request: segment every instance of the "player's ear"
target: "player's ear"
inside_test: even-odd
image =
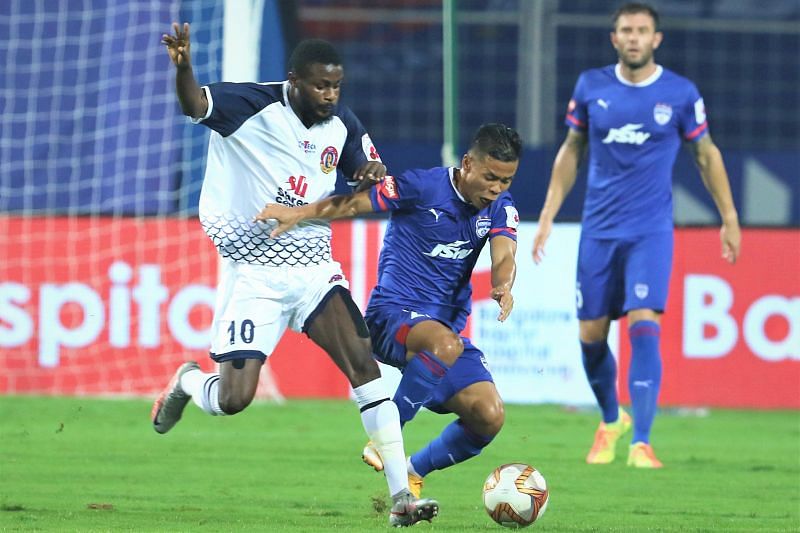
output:
[[[656,31],[654,35],[653,46],[654,50],[658,48],[661,43],[663,39],[663,33],[659,31]]]

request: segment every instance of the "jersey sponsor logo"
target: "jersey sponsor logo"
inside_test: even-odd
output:
[[[604,109],[607,110],[610,104],[610,101],[605,100],[601,98],[600,98],[598,99],[597,100],[597,104]]]
[[[278,187],[277,194],[275,200],[276,203],[289,206],[299,206],[307,204],[307,202],[301,199],[307,195],[308,185],[307,178],[302,175],[297,176],[290,176],[288,180],[289,185],[288,190],[282,187]]]
[[[362,147],[364,154],[370,159],[368,160],[382,162],[379,155],[368,134],[366,133],[361,137]]]
[[[698,124],[703,124],[706,120],[706,114],[704,102],[701,96],[694,104],[695,119]]]
[[[656,123],[662,126],[667,124],[670,120],[672,116],[672,107],[668,104],[660,103],[656,103],[653,110],[654,119]]]
[[[638,283],[634,285],[634,292],[636,296],[640,299],[644,299],[648,296],[649,292],[649,285],[642,283]]]
[[[506,226],[512,229],[517,229],[519,225],[519,215],[517,209],[513,206],[507,205],[509,206],[504,206],[506,213]]]
[[[642,145],[650,136],[652,134],[642,131],[637,131],[644,126],[642,124],[627,124],[620,128],[611,128],[602,142],[606,144],[614,143]]]
[[[438,222],[441,212],[440,212],[433,208],[432,208],[427,211],[431,212],[434,216],[435,218],[435,222]]]
[[[308,184],[305,176],[301,175],[297,177],[291,175],[288,181],[291,191],[296,195],[300,197],[305,197],[308,188]]]
[[[338,152],[335,147],[331,146],[327,146],[323,151],[320,158],[320,166],[323,172],[327,174],[335,170],[338,163],[339,156]]]
[[[465,258],[471,254],[473,250],[472,248],[464,249],[460,248],[464,245],[469,243],[469,241],[462,241],[458,240],[448,244],[437,244],[432,251],[423,254],[432,257],[438,257],[446,259],[453,259],[460,260]]]
[[[316,145],[307,140],[300,140],[302,141],[298,141],[298,147],[302,149],[306,154],[316,152]]]
[[[476,233],[479,238],[483,238],[489,231],[491,227],[491,219],[488,217],[478,217],[476,221]]]
[[[381,194],[387,198],[395,200],[399,198],[396,185],[395,180],[393,176],[386,176],[379,186],[378,194]]]

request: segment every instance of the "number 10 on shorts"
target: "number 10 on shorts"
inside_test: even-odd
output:
[[[243,320],[237,332],[236,321],[231,321],[229,328],[227,330],[230,336],[229,338],[229,342],[232,346],[236,343],[237,333],[239,337],[245,344],[249,344],[253,342],[255,329],[254,324],[250,319]]]

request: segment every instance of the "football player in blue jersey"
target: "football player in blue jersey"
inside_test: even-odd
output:
[[[219,373],[204,373],[196,362],[183,363],[154,404],[151,417],[155,431],[166,434],[177,423],[190,399],[210,415],[233,415],[247,407],[255,395],[261,366],[271,354],[287,327],[303,332],[325,350],[352,384],[366,432],[387,458],[387,482],[393,502],[388,521],[394,526],[409,526],[437,515],[438,502],[414,497],[409,490],[398,407],[390,399],[372,352],[367,325],[351,297],[339,263],[331,259],[329,223],[313,220],[276,239],[251,217],[268,201],[296,207],[328,196],[333,192],[338,168],[355,181],[383,177],[386,171],[364,127],[350,109],[338,102],[344,73],[340,56],[330,43],[316,39],[300,42],[289,59],[288,80],[268,83],[215,83],[201,88],[192,74],[189,25],[173,24],[173,34],[161,38],[177,71],[176,90],[183,113],[210,129],[209,152],[199,209],[201,223],[221,255],[221,272],[212,327],[211,358],[219,364]]]
[[[379,261],[378,282],[371,295],[365,315],[377,359],[404,372],[394,398],[398,406],[402,424],[410,420],[422,406],[440,413],[454,413],[459,417],[407,461],[409,485],[418,497],[424,475],[477,456],[495,437],[504,424],[504,408],[482,352],[461,334],[471,310],[470,276],[483,246],[490,242],[492,288],[490,295],[499,305],[498,321],[504,321],[512,310],[514,301],[511,292],[515,276],[516,231],[520,219],[508,189],[517,171],[522,143],[516,131],[501,124],[488,124],[479,128],[459,168],[437,168],[407,171],[398,176],[388,176],[371,189],[347,196],[335,196],[306,206],[291,208],[275,204],[267,205],[255,218],[261,222],[277,220],[274,237],[306,219],[331,219],[373,212],[391,212]],[[377,470],[384,469],[385,460],[370,442],[364,450],[363,459]]]
[[[741,235],[737,215],[721,153],[709,136],[703,99],[692,82],[655,63],[654,52],[662,41],[657,12],[646,4],[632,3],[624,5],[614,14],[611,41],[618,54],[617,64],[582,72],[577,82],[565,116],[569,131],[556,156],[533,247],[533,260],[539,264],[558,209],[574,184],[579,164],[588,144],[588,186],[584,204],[577,274],[577,305],[580,341],[586,375],[602,412],[602,419],[586,461],[593,465],[613,462],[617,440],[631,428],[631,416],[618,406],[616,363],[607,343],[610,321],[627,315],[632,354],[628,382],[633,414],[633,432],[627,465],[644,468],[661,468],[650,443],[651,427],[655,416],[662,372],[659,347],[660,319],[665,307],[673,250],[673,235],[671,182],[672,168],[681,142],[685,142],[691,150],[706,188],[711,193],[722,220],[721,237],[722,257],[733,264],[739,254]]]

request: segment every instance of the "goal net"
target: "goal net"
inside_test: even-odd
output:
[[[179,114],[174,92],[174,71],[159,39],[175,20],[194,20],[192,50],[199,80],[219,79],[223,17],[221,4],[215,2],[111,1],[64,2],[7,0],[0,5],[0,57],[4,64],[0,84],[0,104],[3,116],[0,131],[0,299],[0,392],[137,394],[157,391],[181,360],[192,358],[207,363],[207,333],[216,275],[216,256],[194,218],[208,133],[192,126]]]

